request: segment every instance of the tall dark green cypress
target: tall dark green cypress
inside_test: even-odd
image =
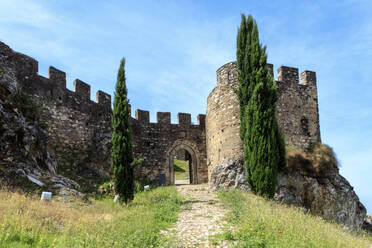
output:
[[[237,65],[239,85],[238,94],[240,109],[240,118],[241,122],[240,133],[244,146],[244,158],[247,174],[247,180],[253,192],[260,195],[270,197],[274,195],[277,182],[277,177],[278,169],[284,166],[285,160],[285,152],[284,143],[275,115],[276,110],[277,92],[276,84],[270,74],[266,65],[267,58],[266,51],[266,46],[262,47],[259,42],[259,37],[257,25],[252,16],[245,17],[243,14],[241,24],[238,30],[237,41]]]
[[[133,152],[132,137],[130,123],[130,108],[127,97],[127,93],[125,73],[125,59],[123,58],[121,62],[117,77],[112,122],[113,126],[112,147],[112,151],[111,162],[114,173],[114,184],[116,193],[120,196],[119,200],[127,203],[134,198],[134,183]]]
[[[240,135],[242,140],[244,138],[245,128],[245,117],[244,119],[245,107],[247,106],[249,98],[252,94],[254,85],[249,82],[252,82],[253,63],[251,63],[252,46],[251,45],[252,41],[251,38],[252,34],[252,30],[254,22],[253,18],[250,15],[247,19],[243,13],[241,20],[241,24],[238,30],[237,45],[237,59],[238,79],[239,83],[238,95],[240,107],[240,119],[241,123],[240,128]]]

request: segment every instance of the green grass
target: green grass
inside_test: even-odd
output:
[[[284,247],[282,248],[299,247],[327,247],[331,248],[340,247],[352,247],[350,248],[362,247],[371,248],[372,244],[372,236],[363,232],[357,233],[343,230],[342,226],[324,221],[321,217],[316,217],[309,214],[305,214],[298,208],[291,207],[267,200],[249,193],[234,190],[229,192],[219,192],[219,197],[225,205],[230,210],[227,216],[227,221],[234,226],[233,232],[228,231],[216,238],[233,240],[237,247]]]
[[[54,201],[47,203],[40,202],[38,198],[27,197],[16,193],[0,191],[0,247],[109,247],[165,247],[170,245],[170,239],[161,235],[160,231],[168,228],[177,221],[182,201],[174,187],[162,187],[149,191],[136,194],[134,201],[127,206],[112,202],[112,198],[93,200],[89,203],[80,201],[68,202]]]
[[[185,180],[189,179],[189,165],[187,161],[182,160],[174,159],[174,164],[175,180]]]

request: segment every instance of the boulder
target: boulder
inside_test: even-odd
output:
[[[231,160],[231,161],[217,165],[213,170],[209,181],[209,185],[212,189],[217,190],[226,190],[230,188],[234,188],[243,190],[250,191],[249,185],[245,179],[245,169],[243,165],[242,161],[235,161]]]
[[[362,229],[366,231],[372,235],[372,215],[367,214],[363,224]]]

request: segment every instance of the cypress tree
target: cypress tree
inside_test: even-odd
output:
[[[127,93],[125,73],[125,59],[123,58],[120,65],[117,77],[116,89],[115,94],[112,122],[113,125],[112,148],[111,164],[114,172],[114,184],[116,193],[120,196],[119,200],[127,203],[134,198],[134,174],[133,161],[134,161],[131,129],[130,124],[130,108],[127,97]]]
[[[252,69],[249,62],[249,57],[251,46],[250,47],[251,36],[251,32],[253,24],[253,19],[250,15],[247,20],[245,16],[246,15],[242,14],[241,23],[238,29],[237,42],[237,68],[238,74],[239,88],[237,92],[240,106],[240,135],[241,139],[244,139],[245,127],[245,120],[244,116],[245,112],[245,108],[248,102],[252,90],[249,89],[250,83],[249,85],[250,80],[249,78],[251,75]]]
[[[277,182],[277,177],[278,169],[284,166],[285,162],[285,153],[284,142],[280,132],[275,113],[276,109],[277,93],[276,84],[269,72],[266,65],[267,58],[266,51],[266,46],[262,47],[259,42],[259,38],[257,25],[252,16],[246,17],[242,14],[242,19],[237,38],[237,68],[238,72],[239,88],[237,92],[240,106],[240,121],[241,119],[240,133],[244,146],[244,158],[247,175],[247,180],[253,192],[260,195],[271,197],[274,195]]]

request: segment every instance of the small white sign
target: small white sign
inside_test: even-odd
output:
[[[42,192],[41,197],[41,201],[47,201],[51,200],[52,194],[51,192]]]
[[[119,199],[119,195],[115,195],[114,200],[114,202],[117,202]]]
[[[144,188],[145,192],[146,191],[150,190],[150,186],[149,185],[145,185]]]

